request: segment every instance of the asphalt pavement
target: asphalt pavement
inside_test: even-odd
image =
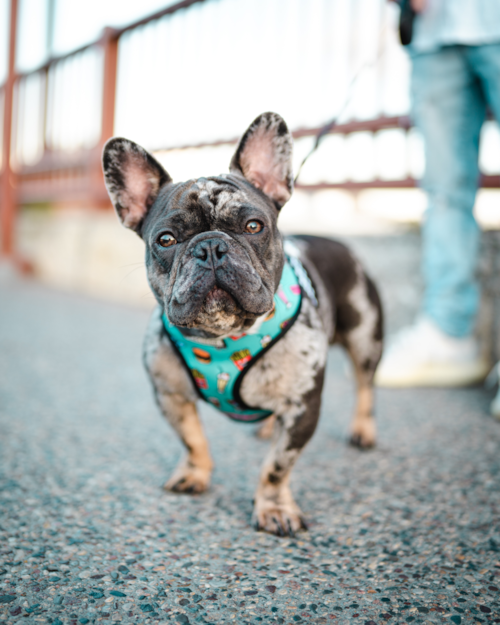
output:
[[[297,501],[309,519],[309,530],[289,539],[255,532],[251,525],[252,496],[268,443],[255,439],[254,426],[234,423],[204,404],[201,411],[216,465],[210,492],[194,497],[166,493],[161,487],[181,457],[181,445],[157,410],[141,361],[141,343],[148,312],[54,291],[26,279],[0,286],[0,623],[84,625],[88,623],[282,623],[389,624],[418,623],[500,623],[500,424],[487,414],[492,392],[481,387],[456,390],[377,390],[375,401],[380,443],[374,451],[361,452],[346,445],[354,394],[350,368],[339,348],[331,351],[320,425],[293,472],[292,485]],[[418,284],[399,286],[400,307],[389,279],[382,288],[392,326],[407,320],[418,295]],[[375,244],[357,243],[362,256],[370,256]],[[408,272],[418,261],[410,260],[390,269]]]

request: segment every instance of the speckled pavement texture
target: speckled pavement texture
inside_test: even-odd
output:
[[[354,386],[342,352],[332,349],[320,425],[293,472],[292,488],[310,523],[310,531],[285,539],[255,532],[251,527],[252,495],[268,443],[256,440],[253,426],[236,424],[206,406],[201,409],[217,467],[210,492],[196,497],[168,494],[160,488],[178,461],[182,448],[157,411],[141,362],[141,341],[148,313],[53,291],[31,282],[18,282],[0,287],[0,622],[25,624],[150,623],[322,623],[376,625],[384,623],[500,623],[500,452],[500,424],[487,415],[492,393],[482,389],[377,391],[376,408],[380,442],[376,450],[363,453],[346,446]],[[388,317],[393,325],[406,320],[406,309],[397,317],[392,299]],[[415,299],[410,288],[402,299]]]

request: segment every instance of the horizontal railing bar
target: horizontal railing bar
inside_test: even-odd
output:
[[[412,177],[408,177],[400,180],[392,180],[374,179],[366,181],[357,181],[347,180],[343,182],[335,183],[324,182],[311,184],[297,183],[294,187],[299,190],[310,191],[333,190],[339,190],[356,191],[372,189],[385,189],[414,188],[418,186],[418,180]],[[500,175],[482,175],[479,184],[479,188],[492,188],[496,189],[500,188]]]
[[[66,155],[64,160],[53,155],[43,163],[31,166],[25,166],[18,172],[21,191],[23,186],[55,184],[56,188],[61,179],[52,175],[59,172],[63,175],[68,172],[78,177],[78,171],[82,176],[89,164],[89,155],[86,151],[70,158]],[[364,181],[355,181],[348,179],[337,183],[323,182],[309,184],[305,183],[299,183],[295,185],[297,189],[306,191],[339,190],[357,191],[368,189],[384,189],[413,188],[418,186],[418,181],[412,177],[407,177],[403,179],[387,180],[376,178]],[[480,181],[480,188],[500,188],[500,175],[482,175]],[[56,197],[60,191],[54,187],[53,193]],[[68,189],[64,189],[64,195],[71,193]]]
[[[389,117],[383,116],[376,119],[346,122],[332,127],[327,134],[351,134],[364,131],[373,132],[388,129],[402,129],[407,130],[411,128],[412,124],[409,116],[397,116]],[[166,148],[159,148],[152,150],[155,152],[190,149],[197,149],[209,147],[217,147],[223,145],[233,145],[237,143],[240,137],[188,144]],[[307,137],[314,137],[321,131],[323,127],[314,127],[312,128],[301,128],[291,132],[295,140],[296,139]]]
[[[71,177],[60,179],[30,180],[23,181],[22,177],[19,182],[18,196],[20,203],[61,202],[67,202],[76,201],[85,203],[89,201],[89,188],[85,180]],[[358,182],[350,181],[339,183],[297,184],[295,189],[307,192],[331,190],[339,190],[355,192],[371,190],[415,189],[419,184],[414,178],[407,178],[402,180],[378,180]],[[480,188],[500,189],[500,176],[482,176]],[[104,189],[95,188],[93,192],[93,199],[100,199],[103,203],[108,199]]]
[[[93,150],[81,150],[75,153],[56,152],[46,151],[40,160],[36,163],[32,165],[23,165],[17,171],[20,176],[27,176],[54,172],[70,170],[76,167],[84,167],[88,165],[93,155]]]
[[[357,181],[347,180],[343,182],[333,183],[323,182],[310,184],[304,183],[296,183],[295,188],[299,190],[315,191],[330,190],[346,190],[353,191],[369,189],[414,188],[418,184],[417,180],[411,177],[399,180],[388,180],[374,179],[367,181]]]
[[[54,202],[59,203],[68,203],[77,202],[88,205],[98,200],[101,204],[109,203],[109,207],[113,206],[109,202],[109,197],[104,190],[92,195],[92,199],[89,199],[89,192],[88,185],[84,184],[80,184],[75,186],[69,185],[65,189],[63,184],[57,189],[47,186],[27,187],[20,187],[18,194],[18,200],[20,204],[41,204]]]
[[[387,129],[401,129],[408,130],[413,126],[409,116],[404,116],[382,116],[378,118],[367,120],[356,120],[335,125],[329,130],[327,134],[350,134],[364,131],[375,132]],[[315,136],[321,131],[323,127],[306,128],[294,130],[292,134],[295,139],[311,136]]]
[[[89,154],[87,150],[83,150],[75,154],[70,154],[63,152],[55,152],[47,151],[39,162],[33,165],[25,165],[19,170],[21,175],[70,169],[77,165],[84,165],[88,162]],[[401,117],[384,117],[372,120],[346,122],[335,127],[329,132],[336,134],[350,134],[362,131],[376,131],[393,128],[410,128],[410,122],[407,116]],[[157,150],[152,150],[155,152],[213,147],[236,144],[240,137],[231,139],[206,142]],[[321,128],[302,128],[292,133],[295,138],[299,138],[316,135]]]
[[[191,7],[192,5],[206,1],[204,0],[183,0],[166,8],[158,11],[146,17],[136,21],[124,27],[118,28],[116,30],[118,37],[129,31],[161,18],[167,15],[172,14],[180,10]]]
[[[480,187],[485,188],[500,188],[500,175],[482,175],[480,179],[480,184],[479,182]]]
[[[101,39],[100,39],[84,45],[72,51],[59,55],[51,57],[41,64],[33,69],[23,72],[16,72],[16,79],[21,79],[49,69],[51,65],[53,65],[84,52],[89,49],[96,46],[100,43]]]
[[[189,7],[198,3],[204,2],[206,0],[182,0],[182,1],[163,9],[123,27],[117,28],[108,27],[103,30],[105,34],[95,40],[76,49],[63,54],[51,57],[41,64],[30,70],[23,72],[16,72],[16,79],[23,78],[47,70],[50,66],[77,55],[93,47],[97,46],[102,42],[103,36],[107,36],[117,40],[122,34],[168,15]],[[4,86],[1,84],[0,89]]]

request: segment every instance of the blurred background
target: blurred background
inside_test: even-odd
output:
[[[175,180],[226,172],[237,138],[257,115],[269,109],[280,113],[294,132],[296,168],[311,148],[319,128],[338,115],[338,122],[303,168],[294,196],[279,218],[283,232],[307,232],[332,236],[391,237],[417,226],[425,209],[425,196],[415,187],[424,167],[423,145],[409,118],[409,61],[397,35],[398,7],[384,0],[185,0],[177,4],[159,0],[86,0],[0,0],[0,106],[2,154],[1,230],[3,258],[29,270],[46,284],[149,307],[152,301],[146,284],[141,240],[120,227],[107,198],[100,169],[101,146],[112,134],[128,137],[154,153]],[[500,135],[495,121],[484,123],[480,158],[483,180],[475,209],[484,229],[500,227]]]

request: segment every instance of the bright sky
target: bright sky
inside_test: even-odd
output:
[[[175,3],[171,0],[90,0],[55,0],[55,9],[56,19],[54,31],[53,53],[57,55],[77,48],[98,38],[104,26],[123,26]],[[43,62],[47,53],[47,16],[48,0],[19,0],[19,42],[17,54],[17,66],[20,71],[32,69]],[[0,83],[4,81],[7,61],[7,43],[9,8],[10,0],[0,0]]]

